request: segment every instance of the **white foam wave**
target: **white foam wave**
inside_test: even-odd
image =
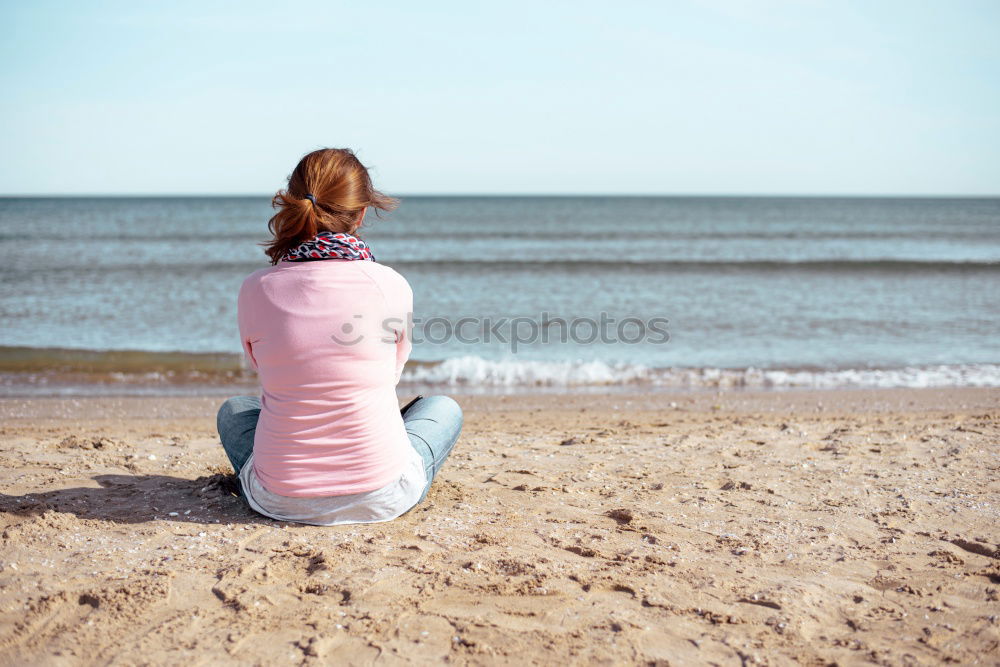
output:
[[[670,388],[845,388],[936,387],[1000,387],[1000,365],[991,364],[917,366],[883,369],[854,369],[820,370],[786,369],[654,368],[636,364],[610,364],[600,361],[556,362],[511,360],[495,361],[473,356],[463,356],[432,364],[418,365],[407,369],[403,376],[403,382],[413,384],[482,387],[550,387],[643,385]]]
[[[610,365],[600,361],[580,362],[552,362],[507,360],[494,362],[473,355],[449,359],[437,364],[417,366],[404,372],[403,381],[422,384],[440,385],[505,386],[562,386],[626,384],[651,381],[650,370],[643,366],[623,364]]]
[[[656,383],[668,386],[703,387],[794,388],[890,388],[897,387],[918,388],[941,387],[1000,387],[1000,365],[938,365],[934,366],[881,369],[799,370],[783,369],[668,369],[658,378]]]

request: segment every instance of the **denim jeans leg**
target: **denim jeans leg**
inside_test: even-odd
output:
[[[261,406],[259,398],[248,396],[239,396],[228,399],[220,408],[217,417],[217,427],[221,442],[237,476],[253,452],[254,437]]]
[[[463,417],[461,408],[454,400],[446,396],[431,396],[417,401],[404,415],[404,425],[412,445],[424,461],[427,483],[419,502],[425,498],[435,477],[457,441],[463,424]]]

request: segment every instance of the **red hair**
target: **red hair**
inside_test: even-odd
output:
[[[355,233],[364,212],[369,206],[387,212],[399,205],[397,200],[374,189],[367,169],[350,149],[327,148],[314,151],[304,156],[289,177],[287,188],[276,193],[272,200],[272,207],[278,209],[267,225],[274,238],[266,244],[265,252],[276,265],[287,251],[323,231]]]

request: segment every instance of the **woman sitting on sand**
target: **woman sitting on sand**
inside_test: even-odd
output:
[[[304,156],[290,176],[287,189],[277,193],[271,204],[278,210],[268,224],[273,237],[265,249],[273,266],[252,273],[243,283],[238,298],[238,324],[246,357],[260,377],[262,397],[237,396],[226,401],[218,412],[217,425],[222,444],[239,478],[244,496],[255,511],[275,519],[319,525],[379,522],[396,518],[424,499],[432,481],[457,440],[462,424],[462,411],[454,400],[444,396],[421,398],[399,412],[395,388],[411,349],[408,327],[412,314],[412,292],[406,280],[388,266],[376,263],[368,245],[356,236],[368,207],[390,211],[397,202],[374,189],[368,171],[349,149],[322,149]]]

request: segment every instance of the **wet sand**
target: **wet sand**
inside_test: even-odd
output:
[[[235,496],[213,425],[218,398],[0,399],[0,664],[368,664],[372,663],[565,664],[1000,664],[1000,389],[949,389],[759,393],[462,397],[467,427],[425,504],[396,521],[377,525],[323,528],[277,523],[254,514]]]

